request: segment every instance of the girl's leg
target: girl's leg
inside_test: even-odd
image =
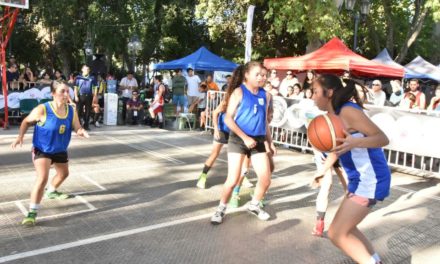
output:
[[[258,180],[255,191],[253,199],[260,201],[261,201],[269,187],[271,182],[271,175],[269,159],[267,155],[267,153],[258,153],[251,156],[253,166],[258,178]]]
[[[51,183],[48,188],[47,193],[47,197],[53,199],[65,199],[69,198],[69,195],[62,193],[57,191],[57,189],[65,180],[68,177],[69,173],[68,163],[54,163],[55,171],[56,169],[56,174],[54,178],[52,179]]]
[[[367,206],[364,206],[346,197],[341,204],[329,228],[328,235],[334,245],[341,249],[345,254],[349,256],[355,261],[362,264],[370,262],[374,253],[374,250],[371,244],[357,228],[357,226],[368,214],[370,210]]]
[[[206,188],[206,182],[207,174],[215,162],[218,157],[223,146],[223,144],[214,141],[213,146],[211,153],[209,157],[205,162],[201,175],[200,175],[196,186],[199,188],[204,189]]]

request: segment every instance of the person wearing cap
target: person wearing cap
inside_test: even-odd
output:
[[[188,89],[187,87],[188,106],[189,104],[189,106],[198,101],[199,99],[200,94],[199,90],[199,86],[201,82],[199,76],[194,74],[194,70],[192,68],[188,68],[187,71],[188,72],[188,76],[186,77]]]
[[[299,83],[298,79],[294,76],[292,71],[290,69],[286,74],[286,78],[283,79],[279,87],[279,92],[282,96],[287,97],[288,91],[288,87],[291,86],[293,87],[295,84]]]
[[[372,97],[370,103],[376,106],[384,106],[386,99],[386,95],[384,91],[382,89],[382,83],[381,81],[376,79],[376,80],[373,81],[372,86]]]

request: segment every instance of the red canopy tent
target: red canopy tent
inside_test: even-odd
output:
[[[268,69],[287,70],[299,71],[316,70],[319,72],[335,72],[350,71],[350,73],[356,76],[373,77],[377,76],[386,77],[395,77],[402,78],[404,75],[404,69],[401,67],[397,67],[383,64],[369,60],[351,51],[339,38],[335,37],[328,42],[319,49],[315,51],[305,55],[297,57],[273,58],[264,60],[264,64]]]

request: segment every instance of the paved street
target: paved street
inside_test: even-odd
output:
[[[196,180],[211,149],[211,135],[200,132],[179,132],[139,127],[105,127],[92,130],[90,139],[80,139],[74,136],[70,146],[70,176],[60,190],[76,196],[64,201],[44,200],[39,214],[38,225],[27,229],[19,224],[28,208],[30,190],[35,178],[30,152],[31,134],[27,134],[23,148],[13,151],[8,147],[18,130],[0,131],[0,228],[0,263],[255,263],[353,263],[326,239],[311,236],[315,218],[314,204],[317,192],[308,187],[314,173],[313,156],[282,148],[275,159],[276,169],[268,196],[270,202],[266,209],[273,217],[267,222],[263,222],[246,212],[245,206],[229,211],[222,226],[211,226],[209,219],[218,203],[222,184],[226,175],[226,148],[209,175],[207,190],[196,189]],[[440,263],[440,180],[435,178],[426,179],[394,172],[392,179],[391,197],[377,205],[360,227],[373,242],[384,263]],[[330,207],[326,220],[327,229],[343,194],[342,188],[334,177]],[[242,189],[242,201],[244,205],[250,198],[251,189]],[[251,181],[256,182],[255,175],[251,173]]]

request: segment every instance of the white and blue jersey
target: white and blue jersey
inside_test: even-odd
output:
[[[260,136],[266,136],[266,114],[267,102],[266,93],[263,88],[259,88],[258,92],[257,94],[253,94],[246,88],[244,84],[241,84],[240,87],[242,91],[243,96],[235,116],[235,121],[238,126],[246,135],[255,137]]]
[[[50,102],[44,103],[45,120],[36,124],[34,129],[33,136],[33,147],[39,150],[44,153],[50,154],[54,154],[63,152],[67,152],[67,148],[70,142],[71,138],[71,134],[73,126],[74,111],[73,106],[67,105],[66,114],[65,116],[58,116],[54,110]]]
[[[224,120],[226,115],[227,114],[223,112],[219,114],[218,119],[218,129],[221,131],[225,133],[230,133],[230,129],[229,128],[226,124]]]
[[[391,174],[384,154],[382,148],[354,148],[349,151],[341,155],[339,158],[348,177],[348,192],[370,199],[382,200],[389,195],[390,188]],[[363,109],[356,104],[351,102],[347,102],[339,109],[338,114],[343,107],[352,107],[361,110]],[[351,136],[357,138],[361,138],[366,136],[359,132],[351,133]]]

